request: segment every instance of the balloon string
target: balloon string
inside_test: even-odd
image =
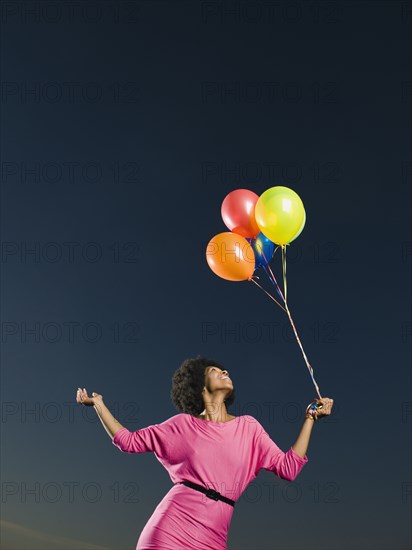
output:
[[[288,315],[294,331],[298,343],[300,347],[307,366],[308,368],[313,382],[320,399],[321,399],[319,388],[315,380],[313,373],[313,369],[310,364],[305,353],[294,324],[288,307],[286,301],[285,303],[286,311]]]
[[[283,277],[284,287],[285,303],[287,299],[287,290],[286,271],[286,246],[284,245],[282,245],[282,263]]]
[[[285,308],[275,300],[272,295],[267,292],[261,285],[254,280],[254,277],[257,278],[258,278],[257,276],[252,276],[249,280],[253,282],[254,283],[266,293],[282,310],[286,312]]]
[[[268,276],[268,277],[270,281],[271,277],[266,268],[268,266],[263,265],[262,266],[265,271],[267,276]],[[279,295],[282,299],[283,301],[283,296],[277,287],[276,290]],[[272,280],[271,282],[273,282]]]
[[[298,343],[300,347],[306,364],[319,397],[321,399],[320,391],[313,374],[313,369],[308,360],[300,340],[285,298],[282,295],[283,301],[284,299],[285,308],[281,308],[287,313]],[[283,250],[284,245],[282,245],[282,262],[283,272],[284,286],[285,296],[286,298],[286,291],[287,287],[286,280],[286,257],[283,253],[284,249]],[[263,250],[262,249],[262,253],[266,261],[267,265],[279,291],[281,293],[279,286],[276,281],[273,274],[272,270],[271,270]],[[273,284],[271,277],[269,278]]]
[[[269,270],[274,282],[275,282],[277,289],[278,292],[284,302],[285,302],[282,292],[271,269],[268,261],[264,253],[263,249],[263,247],[261,251],[263,255],[266,262],[266,266]],[[279,245],[275,250],[273,255],[274,255],[279,247]],[[270,276],[268,276],[269,278],[270,280]],[[264,268],[266,267],[264,266],[263,266]]]

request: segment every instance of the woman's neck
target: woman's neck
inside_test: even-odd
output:
[[[204,420],[216,422],[225,422],[230,420],[233,419],[232,415],[228,414],[225,407],[225,410],[220,413],[210,411],[208,414],[206,410],[205,410],[197,417]]]

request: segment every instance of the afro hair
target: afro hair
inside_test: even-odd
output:
[[[205,408],[203,400],[202,393],[205,383],[205,369],[209,366],[215,366],[224,370],[224,367],[216,361],[198,355],[196,358],[189,358],[184,360],[180,366],[174,373],[172,379],[172,387],[170,395],[172,402],[177,409],[182,413],[190,414],[194,416],[199,416]],[[234,391],[224,400],[226,407],[232,405],[235,399]]]

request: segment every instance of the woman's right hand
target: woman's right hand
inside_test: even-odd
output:
[[[334,400],[325,396],[324,398],[318,399],[317,398],[310,404],[308,406],[306,410],[308,412],[309,407],[316,402],[316,409],[310,413],[318,420],[327,416],[331,414],[333,406]]]
[[[81,389],[82,388],[78,388],[76,396],[76,399],[77,403],[82,404],[86,406],[94,406],[100,403],[103,403],[103,396],[94,392],[92,392],[92,397],[89,397],[85,388]]]

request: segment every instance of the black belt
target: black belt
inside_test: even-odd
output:
[[[183,481],[185,482],[180,482],[180,483],[199,491],[203,493],[209,498],[216,500],[221,500],[233,506],[234,507],[236,502],[222,495],[218,492],[212,489],[208,489],[200,485],[198,485],[189,481]]]

